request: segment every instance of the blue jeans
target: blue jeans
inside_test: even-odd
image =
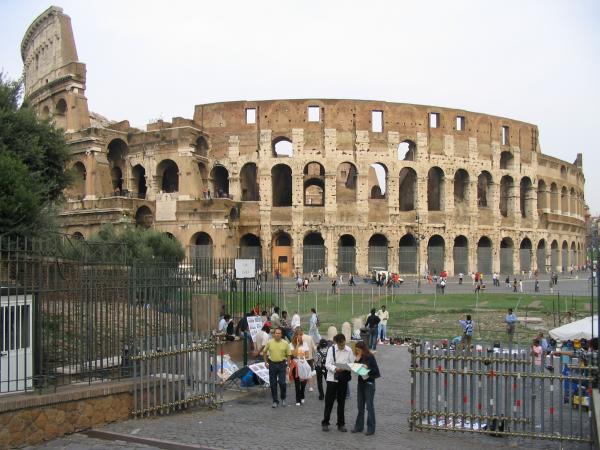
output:
[[[387,326],[381,323],[377,326],[379,326],[378,335],[382,341],[387,339]]]
[[[281,391],[281,400],[285,400],[286,396],[286,362],[284,361],[276,363],[276,362],[269,361],[269,380],[270,386],[273,402],[279,403],[278,396],[277,387],[278,383]]]
[[[359,382],[357,386],[357,404],[358,412],[354,428],[357,432],[362,432],[364,428],[365,405],[368,413],[367,420],[367,432],[374,433],[376,424],[374,406],[375,382]]]
[[[378,334],[378,327],[374,327],[369,329],[369,334],[370,338],[369,343],[369,348],[372,350],[376,350]]]

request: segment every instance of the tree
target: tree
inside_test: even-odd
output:
[[[19,105],[22,89],[22,81],[6,81],[0,71],[0,171],[1,175],[0,186],[0,234],[11,234],[25,236],[30,236],[48,231],[48,217],[51,213],[52,206],[61,196],[63,191],[69,184],[71,178],[65,169],[70,157],[69,151],[62,130],[58,129],[48,120],[40,120],[26,101]]]

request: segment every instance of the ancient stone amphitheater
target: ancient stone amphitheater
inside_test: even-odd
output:
[[[187,247],[190,258],[261,257],[280,266],[283,274],[323,270],[326,274],[349,273],[367,274],[374,267],[407,274],[447,271],[451,274],[475,272],[511,274],[523,271],[561,271],[584,263],[584,179],[580,153],[572,164],[541,153],[537,126],[515,120],[456,109],[376,101],[317,99],[225,102],[195,106],[192,119],[180,118],[148,124],[146,130],[133,129],[127,121],[113,122],[87,110],[85,65],[78,60],[70,19],[54,6],[38,17],[28,29],[21,46],[27,95],[42,117],[50,117],[67,132],[78,182],[69,191],[61,220],[66,231],[86,239],[105,222],[153,227],[168,233]]]

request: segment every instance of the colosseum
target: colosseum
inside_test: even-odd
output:
[[[451,108],[361,100],[309,99],[222,102],[195,106],[192,118],[175,118],[148,124],[145,131],[134,128],[126,121],[114,122],[88,110],[86,95],[86,66],[79,62],[69,17],[53,6],[38,17],[27,30],[21,46],[25,78],[25,94],[42,117],[48,117],[65,130],[78,180],[67,193],[60,219],[65,231],[86,239],[104,223],[131,224],[159,229],[182,242],[191,258],[260,257],[279,265],[284,274],[322,270],[326,273],[368,273],[371,268],[383,268],[403,274],[447,271],[451,274],[477,272],[511,274],[523,271],[560,271],[584,263],[584,179],[581,153],[572,164],[541,153],[537,126],[516,120]]]

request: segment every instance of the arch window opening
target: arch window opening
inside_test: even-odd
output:
[[[469,272],[468,267],[468,241],[466,237],[461,235],[456,237],[454,241],[453,253],[454,267],[454,275],[461,273],[465,274]]]
[[[112,187],[113,191],[112,194],[118,196],[126,194],[124,183],[123,174],[125,167],[126,158],[128,154],[128,148],[126,143],[120,139],[113,139],[108,146],[107,161],[108,159],[110,170]]]
[[[576,248],[575,242],[571,242],[571,248],[569,264],[569,270],[574,270],[574,266],[578,264]]]
[[[427,188],[428,211],[442,211],[444,207],[444,193],[445,181],[444,172],[438,167],[433,167],[428,171]]]
[[[547,273],[546,264],[546,243],[544,239],[543,239],[538,242],[536,258],[537,270],[540,273]]]
[[[559,208],[559,203],[558,188],[556,184],[557,183],[552,183],[550,188],[551,200],[551,210],[554,212],[558,212]]]
[[[326,252],[323,238],[320,233],[308,233],[303,240],[303,273],[305,274],[318,272],[320,269],[324,274],[326,271]]]
[[[399,272],[402,274],[415,274],[418,272],[417,263],[417,251],[418,251],[416,239],[412,234],[406,234],[400,239],[399,246]]]
[[[522,218],[531,218],[533,214],[533,203],[534,199],[533,192],[532,183],[529,177],[525,177],[521,179],[520,186],[520,210]]]
[[[477,191],[477,195],[478,207],[483,208],[488,208],[492,204],[493,192],[493,182],[491,174],[486,171],[482,171],[478,177]]]
[[[356,274],[356,241],[354,237],[346,234],[341,236],[338,243],[338,273],[341,274],[345,273]]]
[[[562,262],[561,271],[563,272],[567,271],[569,264],[569,255],[568,253],[569,249],[568,244],[565,240],[562,245],[562,249],[561,254],[562,259],[561,264]]]
[[[561,214],[569,215],[569,207],[568,203],[569,203],[568,197],[568,193],[567,188],[563,186],[561,190],[561,196],[560,194],[561,204]]]
[[[504,217],[512,216],[514,212],[513,209],[514,191],[514,185],[512,177],[506,175],[502,177],[500,187],[500,194],[499,207],[501,215]]]
[[[55,114],[63,116],[66,115],[67,111],[67,104],[65,100],[61,98],[57,103],[55,109]]]
[[[357,190],[357,170],[353,163],[345,162],[339,165],[336,172],[336,202],[339,204],[343,204],[356,202]]]
[[[481,273],[487,274],[491,274],[493,271],[493,261],[492,246],[492,242],[490,238],[486,236],[482,236],[479,240],[477,246],[477,271]]]
[[[502,239],[500,246],[500,270],[502,274],[510,275],[514,274],[513,255],[514,251],[514,246],[513,242],[511,238],[506,237]]]
[[[469,175],[467,171],[463,169],[456,170],[454,181],[454,200],[455,204],[459,204],[468,203],[469,199],[469,186],[470,180]]]
[[[254,259],[256,262],[256,268],[262,267],[262,250],[260,238],[254,234],[246,234],[240,238],[239,251],[239,257],[246,259]]]
[[[173,161],[168,159],[160,162],[157,167],[157,171],[159,184],[162,192],[167,193],[173,193],[179,191],[179,170],[177,164]]]
[[[557,270],[558,269],[559,261],[559,248],[558,243],[555,239],[551,244],[551,271],[553,272]]]
[[[87,174],[85,166],[82,162],[78,161],[73,165],[72,169],[73,177],[73,181],[68,191],[71,196],[75,198],[80,200],[84,198],[86,194],[86,182]]]
[[[213,264],[213,241],[210,235],[204,232],[197,232],[192,238],[190,248],[190,256],[195,273],[197,273],[203,276],[212,276],[213,272],[212,268]]]
[[[242,168],[240,175],[240,181],[241,189],[242,201],[260,201],[259,191],[258,176],[258,172],[257,167],[255,163],[246,163]]]
[[[304,169],[304,206],[324,206],[325,202],[325,171],[323,166],[316,162],[311,162],[306,165]]]
[[[293,146],[292,141],[285,137],[280,137],[273,140],[272,148],[274,157],[293,157]]]
[[[383,234],[375,234],[370,239],[368,245],[368,269],[370,273],[373,270],[388,270],[388,240]]]
[[[537,197],[537,207],[539,210],[543,210],[547,208],[547,188],[546,184],[543,180],[539,180],[538,184]]]
[[[134,179],[135,187],[136,191],[134,193],[135,197],[142,199],[146,198],[147,190],[146,172],[144,167],[140,165],[135,165],[132,170],[132,174]]]
[[[208,143],[205,137],[201,136],[196,139],[196,141],[194,147],[195,147],[195,151],[198,156],[204,157],[208,157]]]
[[[229,174],[226,168],[222,166],[218,165],[213,168],[211,172],[211,176],[213,191],[215,198],[229,198]]]
[[[440,274],[444,270],[445,248],[445,242],[443,238],[439,235],[435,235],[430,238],[428,242],[427,253],[427,270],[429,274]]]
[[[502,151],[500,157],[500,169],[507,170],[512,170],[513,166],[514,158],[512,153],[508,151]]]
[[[271,172],[272,184],[272,201],[273,207],[284,207],[292,205],[292,172],[290,166],[279,164],[272,168]]]
[[[521,242],[519,252],[520,265],[520,269],[521,273],[528,273],[532,268],[532,244],[529,238],[524,238]]]
[[[135,222],[137,227],[144,228],[148,228],[152,227],[154,220],[153,214],[151,210],[146,206],[142,206],[136,211],[135,218]]]
[[[399,205],[400,211],[411,211],[416,209],[417,187],[417,175],[414,169],[405,167],[400,171],[399,178]]]
[[[277,269],[282,276],[293,276],[293,271],[292,241],[290,235],[282,231],[280,231],[273,236],[272,243],[272,266],[274,271]]]
[[[413,141],[405,140],[398,145],[398,159],[405,161],[416,161],[416,145]]]
[[[387,196],[387,169],[383,164],[379,163],[370,164],[368,177],[369,185],[370,199],[385,199]]]

